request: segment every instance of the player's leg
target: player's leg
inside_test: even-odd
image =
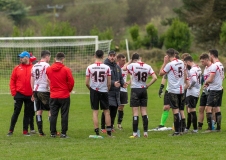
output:
[[[66,98],[61,100],[61,138],[65,138],[67,137],[68,125],[69,112],[70,106],[70,97]]]
[[[140,98],[140,109],[142,117],[143,125],[144,137],[148,137],[148,122],[147,107],[148,97],[147,90],[145,89],[141,89],[142,92]]]
[[[213,106],[215,106],[215,100],[213,99],[217,98],[215,96],[215,91],[210,91],[208,97],[207,96],[206,111],[207,121],[208,127],[207,131],[212,131],[212,114]]]
[[[100,107],[103,111],[105,119],[105,120],[107,131],[108,136],[111,136],[112,129],[111,126],[111,119],[110,115],[109,104],[108,93],[106,92],[107,93],[102,93],[102,95],[100,99]],[[117,109],[116,112],[117,114]]]
[[[179,95],[179,106],[180,120],[180,128],[181,132],[184,132],[186,127],[186,122],[184,110],[185,104],[185,97],[186,93]]]
[[[137,88],[133,88],[131,89],[130,102],[130,107],[132,107],[133,118],[132,121],[133,131],[133,135],[134,137],[138,137],[137,130],[138,132],[139,116],[139,106],[140,102],[138,98],[139,92]]]
[[[138,131],[139,117],[139,107],[132,107],[133,117],[133,136],[136,137],[138,136],[137,131]]]
[[[215,115],[217,126],[216,130],[219,131],[221,130],[221,120],[222,118],[221,113],[221,109],[220,109],[222,101],[223,91],[222,89],[221,91],[217,91],[216,106],[218,107],[214,107]]]
[[[122,123],[124,115],[124,107],[126,103],[127,105],[128,101],[128,93],[126,92],[120,92],[120,102],[121,104],[118,108],[118,129],[122,129],[121,123]]]
[[[40,136],[44,135],[43,131],[43,127],[42,114],[42,104],[40,98],[39,100],[39,96],[38,92],[34,92],[34,97],[35,101],[34,102],[36,106],[37,111],[36,114],[36,121],[38,129]]]
[[[110,114],[111,121],[111,125],[112,131],[114,127],[114,123],[117,113],[118,107],[116,106],[109,106]]]
[[[190,105],[191,106],[190,102],[191,104],[190,100],[191,100],[190,96],[187,96],[185,101],[186,101],[187,115],[187,123],[186,127],[185,132],[189,132],[188,131],[190,128],[192,122],[191,118],[190,107],[191,109]]]
[[[148,122],[147,107],[145,106],[141,107],[140,108],[142,117],[143,125],[144,137],[148,137]]]
[[[18,119],[19,114],[20,114],[23,103],[23,100],[21,99],[15,99],[14,97],[14,102],[15,100],[14,105],[14,111],[11,118],[10,126],[9,131],[7,135],[9,136],[12,135],[13,132]]]
[[[50,121],[50,125],[51,137],[55,137],[57,133],[57,131],[56,127],[58,115],[60,107],[58,106],[58,102],[57,102],[58,100],[54,98],[50,98],[50,105],[49,103],[50,107],[51,116]]]
[[[162,113],[160,125],[159,124],[158,128],[164,127],[167,119],[168,119],[169,112],[170,108],[169,102],[168,91],[165,91],[164,97],[164,101],[163,112]]]
[[[32,99],[27,98],[29,99],[24,99],[24,110],[23,125],[23,134],[26,135],[31,135],[28,133],[28,129],[30,118],[33,114],[33,109],[34,111],[33,107],[31,107],[33,103],[31,100]]]
[[[198,121],[198,130],[202,130],[203,123],[204,119],[204,113],[207,100],[207,95],[203,92],[200,99],[199,111],[199,115],[198,118],[199,116]]]
[[[31,112],[31,116],[29,120],[30,129],[30,133],[33,134],[37,133],[36,132],[34,128],[34,119],[35,113],[34,106],[34,102],[32,102],[31,108],[33,108]]]
[[[193,133],[197,133],[198,131],[197,125],[197,121],[196,106],[198,101],[198,97],[195,97],[191,96],[188,103],[189,105],[187,106],[189,106],[188,110],[191,115],[191,121],[193,125]]]
[[[172,109],[174,117],[174,123],[175,133],[174,131],[173,136],[175,135],[179,135],[180,133],[180,122],[179,107],[179,98],[177,94],[169,93],[169,97],[170,105]]]

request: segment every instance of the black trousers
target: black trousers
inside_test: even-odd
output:
[[[33,104],[31,100],[31,97],[29,96],[24,96],[20,94],[18,97],[18,93],[14,98],[15,101],[14,106],[14,111],[12,117],[11,116],[11,121],[9,131],[12,131],[13,132],[18,119],[20,113],[24,102],[24,109],[23,126],[23,131],[28,131],[28,127],[31,115],[32,115],[32,111],[34,110]]]
[[[61,134],[66,134],[66,133],[68,129],[68,119],[69,115],[70,101],[70,97],[68,98],[50,98],[49,104],[50,106],[50,111],[51,115],[50,120],[50,130],[52,135],[56,134],[57,131],[56,128],[57,121],[59,110],[61,110]]]
[[[111,127],[113,130],[113,126],[114,124],[115,118],[117,114],[118,107],[114,106],[109,106],[110,113],[111,123]],[[103,112],[102,111],[101,122],[101,129],[105,129],[105,116]]]

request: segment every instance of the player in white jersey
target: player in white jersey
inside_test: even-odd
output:
[[[118,123],[117,128],[121,130],[122,128],[121,124],[123,119],[124,114],[124,110],[123,110],[125,105],[128,103],[128,97],[127,88],[121,87],[120,88],[120,105],[118,107]],[[126,57],[122,54],[118,54],[117,57],[117,64],[121,69],[125,65],[126,61]],[[122,75],[124,82],[126,82],[128,85],[130,82],[129,80],[127,83],[127,79],[128,71],[125,71],[122,69]]]
[[[131,81],[131,90],[130,103],[130,107],[132,107],[133,115],[133,136],[130,137],[132,138],[137,137],[138,126],[139,122],[139,106],[142,117],[143,123],[144,137],[148,137],[148,132],[147,134],[148,129],[148,125],[147,106],[148,98],[147,91],[148,87],[152,85],[157,79],[157,77],[154,72],[151,66],[142,62],[141,61],[139,54],[135,53],[132,57],[132,60],[128,63],[125,66],[128,71],[132,76]],[[146,83],[148,76],[152,76],[152,80],[148,83]]]
[[[104,54],[105,53],[101,50],[97,50],[95,53],[95,63],[88,66],[86,70],[86,85],[87,87],[90,91],[90,96],[91,108],[93,111],[93,116],[94,130],[97,136],[98,135],[99,135],[98,113],[99,107],[99,103],[100,105],[101,110],[103,110],[105,117],[105,121],[107,128],[107,132],[108,136],[111,136],[111,123],[109,107],[108,92],[110,88],[111,82],[111,74],[110,67],[102,63]]]
[[[221,112],[220,108],[222,100],[223,90],[222,85],[224,78],[224,68],[222,64],[220,62],[218,58],[218,51],[214,49],[210,50],[209,51],[210,60],[214,63],[210,66],[210,75],[205,82],[204,86],[205,85],[208,86],[210,91],[209,95],[207,99],[206,109],[207,111],[207,118],[208,126],[209,130],[212,130],[212,110],[214,110],[217,126],[216,131],[220,131],[221,129]]]
[[[202,72],[200,67],[194,63],[193,58],[190,56],[186,56],[188,57],[184,58],[184,62],[186,66],[186,68],[189,68],[189,73],[187,78],[188,84],[186,95],[186,104],[188,108],[188,112],[187,125],[185,132],[187,132],[190,128],[192,122],[193,125],[193,129],[195,129],[191,132],[196,133],[198,132],[197,127],[197,120],[196,109],[196,105],[198,101],[201,85],[201,78]]]
[[[200,99],[199,112],[198,129],[198,130],[202,130],[203,123],[204,119],[204,113],[207,101],[208,96],[209,94],[208,90],[208,86],[204,86],[203,89]],[[200,55],[200,58],[199,58],[202,65],[203,66],[205,67],[202,78],[203,78],[203,82],[205,82],[208,78],[210,75],[210,67],[212,64],[209,58],[209,55],[205,53],[204,53]]]
[[[47,110],[48,111],[50,110],[49,105],[49,101],[50,95],[48,77],[47,79],[46,71],[49,66],[48,62],[50,61],[51,54],[49,51],[45,50],[41,52],[41,60],[35,64],[32,68],[31,73],[31,86],[33,90],[33,94],[32,99],[33,100],[36,107],[37,112],[36,113],[36,120],[38,128],[39,134],[40,136],[44,136],[43,127],[42,114],[43,110]],[[49,111],[49,115],[50,117],[50,113]]]
[[[164,61],[162,67],[161,67],[159,75],[162,76],[166,74],[167,74],[168,80],[168,84],[169,88],[168,89],[169,95],[170,107],[172,108],[174,116],[174,125],[175,131],[173,135],[180,135],[180,119],[179,112],[180,108],[185,107],[183,106],[184,96],[184,84],[185,80],[184,73],[184,64],[182,60],[176,59],[176,57],[174,49],[171,48],[166,51],[166,56],[164,57]]]

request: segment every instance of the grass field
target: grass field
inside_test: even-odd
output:
[[[46,137],[40,137],[36,134],[29,137],[22,136],[22,124],[23,110],[21,113],[17,124],[13,136],[9,137],[6,136],[9,128],[10,118],[13,111],[13,98],[9,95],[1,95],[1,102],[0,111],[1,115],[0,122],[0,158],[5,160],[10,159],[36,159],[40,160],[47,159],[61,160],[76,159],[184,159],[224,159],[226,156],[225,150],[226,140],[226,122],[224,116],[226,114],[225,103],[225,93],[223,98],[222,113],[223,118],[222,123],[222,132],[216,133],[206,133],[190,134],[174,137],[170,136],[173,131],[149,132],[149,137],[145,138],[141,137],[136,139],[130,139],[129,137],[132,133],[132,113],[129,105],[125,106],[125,113],[124,120],[122,124],[124,128],[122,131],[118,130],[113,134],[116,138],[109,138],[102,134],[105,139],[91,139],[87,137],[91,134],[94,134],[92,119],[92,113],[89,102],[89,95],[87,94],[82,95],[72,94],[71,97],[71,104],[69,122],[68,139],[52,138],[49,137],[49,123],[47,119],[47,112],[44,113],[44,130],[47,135]],[[154,85],[149,88],[148,117],[149,115],[149,128],[155,128],[159,123],[162,110],[163,98],[158,98],[158,90],[160,82],[160,78]],[[166,126],[172,127],[172,116],[171,112],[169,118],[167,121]],[[139,128],[142,134],[142,122],[140,119]],[[207,128],[206,120],[205,120],[203,129]],[[60,121],[58,121],[58,130],[60,130]]]

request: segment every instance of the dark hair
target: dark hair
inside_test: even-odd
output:
[[[117,59],[125,58],[126,57],[122,54],[118,54],[117,57]]]
[[[115,54],[117,53],[113,50],[111,50],[111,52],[110,50],[108,54]]]
[[[218,58],[218,51],[216,49],[215,49],[208,50],[210,51],[208,52],[216,58]]]
[[[44,51],[41,51],[41,58],[45,58],[46,56],[50,56],[51,55],[50,51],[46,50],[42,50]]]
[[[170,57],[174,57],[175,55],[175,50],[173,48],[169,48],[168,50],[167,48],[166,54]]]
[[[179,52],[178,51],[174,49],[174,53],[177,55],[179,55]]]
[[[206,53],[202,53],[199,58],[200,60],[203,59],[209,59],[209,55]]]
[[[190,54],[188,53],[183,53],[181,56],[182,61],[183,60],[188,56],[190,56]]]
[[[138,53],[135,53],[133,54],[131,59],[133,60],[137,59],[138,60],[140,56],[139,55]]]
[[[96,58],[102,58],[104,54],[105,53],[101,50],[97,50],[95,53]]]
[[[178,54],[177,55],[176,53],[175,58],[179,59],[180,58]]]
[[[184,61],[188,61],[193,62],[193,58],[190,56],[188,56],[184,58]]]
[[[62,52],[58,52],[56,55],[56,60],[63,60],[65,58],[65,54]]]

